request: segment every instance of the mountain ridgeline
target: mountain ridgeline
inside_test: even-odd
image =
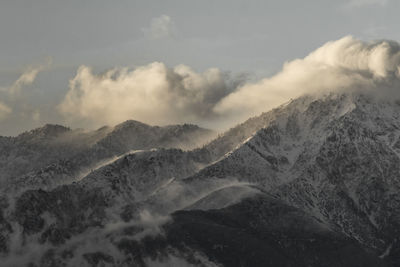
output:
[[[66,182],[71,182],[81,178],[86,173],[131,151],[138,150],[149,150],[155,148],[169,148],[190,149],[202,144],[211,139],[216,134],[212,131],[191,124],[165,126],[165,127],[152,126],[136,121],[130,120],[113,127],[103,127],[95,131],[74,130],[60,125],[49,125],[23,133],[15,137],[0,137],[0,151],[2,151],[0,161],[0,184],[4,183],[8,185],[15,184],[18,189],[25,186],[53,187]]]
[[[395,102],[379,100],[361,94],[330,94],[323,96],[303,96],[241,124],[214,138],[214,132],[191,125],[157,127],[130,120],[115,127],[105,127],[89,132],[50,125],[13,137],[0,137],[0,177],[3,186],[0,197],[0,266],[294,266],[349,266],[400,266],[400,105]]]

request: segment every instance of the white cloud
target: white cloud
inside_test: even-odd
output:
[[[388,2],[388,0],[351,0],[345,5],[350,8],[357,7],[368,6],[372,5],[385,6]]]
[[[76,75],[70,82],[70,89],[58,109],[71,121],[88,121],[94,126],[106,124],[116,124],[128,119],[134,119],[153,124],[165,124],[189,122],[205,125],[216,125],[220,128],[226,127],[249,117],[269,110],[291,99],[305,94],[350,91],[373,92],[380,95],[400,96],[400,45],[392,41],[363,42],[352,37],[348,36],[338,40],[327,43],[302,59],[298,59],[285,63],[280,73],[253,83],[242,83],[241,79],[230,77],[217,69],[210,69],[202,73],[197,73],[187,66],[181,65],[171,69],[160,63],[154,63],[132,70],[126,69],[114,69],[102,75],[94,75],[89,67],[81,66]]]
[[[281,72],[272,77],[264,79],[256,83],[245,85],[223,99],[215,108],[216,112],[222,114],[245,114],[249,116],[268,110],[293,98],[308,93],[318,93],[361,90],[365,92],[375,92],[382,95],[389,94],[399,95],[400,73],[400,47],[398,43],[387,41],[379,41],[368,43],[357,40],[350,36],[327,43],[304,58],[285,63]]]
[[[164,15],[159,16],[161,17],[157,17],[152,19],[149,27],[147,28],[143,28],[142,30],[144,33],[146,37],[148,37],[152,39],[159,39],[163,38],[172,37],[175,35],[176,31],[175,25],[173,21],[170,16]]]
[[[78,70],[76,75],[70,82],[70,89],[59,107],[62,114],[71,121],[79,121],[84,120],[89,121],[95,126],[115,124],[128,119],[134,119],[153,124],[164,124],[190,122],[196,122],[213,118],[217,115],[212,112],[215,104],[222,98],[232,92],[240,83],[240,78],[231,79],[229,75],[214,68],[209,69],[202,73],[197,73],[187,66],[181,65],[174,68],[168,68],[162,63],[157,62],[132,70],[121,68],[113,69],[102,75],[95,75],[89,67],[81,66]]]

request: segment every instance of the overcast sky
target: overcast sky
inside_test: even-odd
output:
[[[245,73],[248,80],[255,80],[270,76],[280,70],[285,61],[302,58],[328,41],[337,40],[347,35],[366,41],[380,39],[400,40],[400,15],[400,1],[390,0],[302,0],[281,0],[277,1],[261,0],[200,0],[148,0],[144,1],[126,0],[67,0],[1,0],[0,8],[0,135],[11,135],[48,123],[68,123],[73,127],[84,127],[88,120],[68,120],[68,111],[61,114],[59,106],[71,88],[70,80],[74,79],[81,65],[89,66],[95,75],[116,67],[134,68],[147,65],[153,62],[162,62],[168,69],[183,64],[200,73],[210,68],[217,68],[222,72],[231,72],[231,80],[241,80],[235,76]],[[202,107],[198,107],[203,117],[209,120]],[[225,87],[219,90],[222,95],[227,94]],[[69,102],[64,108],[73,108]]]

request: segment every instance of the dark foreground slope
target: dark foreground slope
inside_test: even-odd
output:
[[[169,246],[173,245],[179,250],[186,249],[182,244],[195,250],[204,253],[211,261],[220,263],[224,266],[353,266],[385,266],[374,254],[365,250],[355,241],[348,237],[325,226],[303,211],[287,205],[278,200],[263,195],[248,199],[224,209],[203,211],[180,211],[173,214],[173,223],[165,225],[166,237],[166,242]]]

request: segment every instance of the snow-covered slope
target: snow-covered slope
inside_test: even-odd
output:
[[[214,180],[221,180],[228,184],[232,181],[254,184],[281,200],[306,212],[323,223],[333,231],[339,232],[359,242],[361,246],[366,247],[396,263],[398,258],[398,239],[400,228],[400,193],[400,163],[398,146],[400,133],[400,105],[394,102],[383,102],[361,95],[332,95],[320,98],[304,97],[292,101],[286,105],[272,112],[274,117],[266,126],[244,141],[217,161],[184,180],[187,184],[196,186],[185,186],[189,192],[184,195],[193,194],[193,188],[205,188],[196,184],[209,182],[213,188]],[[265,117],[272,115],[267,113],[258,118],[265,122]],[[201,189],[195,194],[205,194]],[[217,204],[211,202],[210,209]],[[204,210],[204,204],[200,206]]]
[[[50,171],[44,171],[22,178],[22,186],[31,183],[32,190],[21,190],[16,198],[11,194],[2,197],[0,203],[0,252],[5,262],[10,265],[16,262],[21,265],[31,262],[39,266],[150,266],[155,263],[179,262],[189,266],[399,266],[400,250],[399,238],[400,224],[400,105],[394,102],[384,101],[357,94],[332,94],[323,96],[304,96],[236,126],[201,148],[190,150],[161,148],[149,150],[156,141],[162,147],[170,147],[165,144],[186,144],[187,133],[193,130],[201,140],[203,136],[191,126],[158,128],[149,133],[149,126],[131,121],[112,129],[102,128],[99,140],[93,143],[88,157],[77,157],[60,166],[71,166],[71,176],[80,178],[60,186],[52,185],[44,188],[45,182],[60,176]],[[132,139],[127,129],[134,128],[137,135]],[[76,176],[77,165],[81,173]],[[68,167],[59,172],[67,173]]]
[[[97,168],[133,150],[174,147],[184,149],[194,148],[209,140],[214,136],[213,132],[194,125],[174,125],[162,127],[156,126],[151,126],[135,121],[127,121],[114,127],[103,127],[95,131],[72,130],[58,125],[48,125],[22,134],[16,137],[0,137],[0,183],[4,187],[17,189],[26,188],[52,188],[57,185],[71,182],[81,178],[92,170]]]

